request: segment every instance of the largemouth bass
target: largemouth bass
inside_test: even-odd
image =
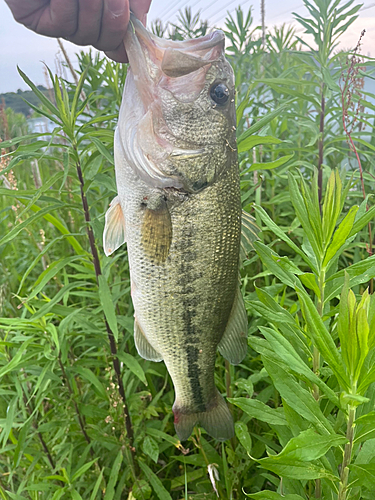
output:
[[[180,440],[187,440],[196,424],[202,425],[210,435],[220,440],[230,439],[234,433],[233,419],[225,402],[214,383],[216,350],[234,365],[240,363],[247,353],[247,316],[239,286],[239,263],[241,232],[241,205],[235,129],[234,78],[232,69],[224,55],[224,33],[217,31],[195,40],[173,41],[160,39],[147,31],[139,21],[132,16],[125,43],[130,63],[115,138],[115,165],[118,193],[107,212],[103,239],[105,252],[108,256],[126,241],[130,268],[131,292],[135,313],[135,344],[140,355],[147,360],[164,361],[174,384],[176,398],[173,407],[175,428]]]

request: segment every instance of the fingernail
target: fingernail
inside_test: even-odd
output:
[[[122,15],[125,12],[127,4],[126,0],[107,0],[107,5],[108,9],[113,15],[118,16]]]

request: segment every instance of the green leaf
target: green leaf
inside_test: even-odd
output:
[[[361,217],[357,220],[355,222],[349,234],[349,237],[351,237],[358,233],[361,229],[371,221],[375,216],[375,206],[373,206]]]
[[[261,163],[256,163],[252,164],[250,168],[245,170],[247,172],[257,171],[262,170],[270,170],[278,167],[283,165],[289,161],[294,155],[294,152],[293,154],[284,156],[276,160],[271,162]]]
[[[164,432],[152,427],[148,427],[147,426],[146,431],[147,434],[160,440],[168,442],[177,448],[179,448],[181,444],[180,441],[173,436],[169,435]]]
[[[18,397],[14,396],[7,406],[6,410],[6,414],[5,423],[1,426],[3,426],[3,428],[0,434],[0,437],[2,441],[4,446],[8,439],[14,423],[15,415],[18,403]]]
[[[271,377],[276,388],[282,397],[287,403],[293,409],[305,419],[313,424],[319,432],[326,434],[332,434],[333,430],[331,425],[320,409],[312,395],[297,382],[294,377],[287,372],[278,362],[263,355],[262,358],[266,369]]]
[[[113,500],[113,499],[115,492],[115,488],[118,478],[121,466],[123,459],[123,454],[121,450],[120,450],[117,455],[114,461],[112,466],[110,475],[104,497],[104,500]]]
[[[258,136],[254,135],[248,137],[241,142],[238,146],[238,151],[239,153],[247,151],[258,145],[271,144],[279,144],[282,142],[281,140],[271,136]]]
[[[51,263],[51,265],[44,271],[41,274],[38,278],[32,291],[27,297],[27,301],[32,299],[41,292],[48,282],[66,266],[71,262],[75,261],[82,258],[80,255],[74,255],[69,257],[63,258]]]
[[[255,241],[253,244],[256,251],[260,258],[266,265],[273,274],[283,283],[293,288],[297,286],[299,282],[298,278],[291,273],[284,269],[280,264],[281,257],[276,253],[274,252],[268,247],[259,241]]]
[[[303,462],[293,459],[285,458],[277,462],[270,457],[258,460],[258,463],[264,468],[273,472],[282,477],[301,480],[312,480],[321,478],[325,478],[334,481],[338,481],[340,479],[337,477],[328,470],[322,467],[307,462]]]
[[[24,351],[28,348],[29,344],[34,340],[30,339],[24,342],[23,342],[21,346],[17,349],[17,352],[10,362],[6,364],[0,370],[0,379],[7,373],[16,369],[18,369],[18,367],[23,357],[23,355]]]
[[[353,442],[359,442],[359,443],[375,438],[375,411],[373,411],[360,417],[355,421],[356,429],[355,437]]]
[[[315,275],[311,273],[305,273],[300,275],[299,274],[299,278],[305,287],[309,288],[309,289],[314,291],[315,295],[320,299],[321,298],[321,294]]]
[[[114,160],[112,156],[104,145],[100,140],[95,137],[91,136],[90,139],[94,144],[98,150],[108,161],[111,165],[114,165]]]
[[[238,139],[238,145],[247,138],[257,132],[266,125],[270,122],[276,117],[280,115],[293,101],[295,99],[290,99],[292,100],[287,101],[280,106],[275,110],[269,113],[261,118],[244,132],[240,136]]]
[[[73,366],[74,373],[75,372],[80,375],[88,381],[96,388],[98,393],[104,400],[108,400],[108,395],[103,385],[93,372],[88,368],[81,366],[76,363]]]
[[[0,241],[0,246],[12,240],[24,229],[34,222],[45,216],[46,214],[51,212],[56,209],[61,208],[61,204],[59,203],[54,204],[39,210],[36,214],[32,215],[21,223],[14,226]]]
[[[159,448],[157,442],[149,436],[145,436],[145,437],[142,444],[142,449],[146,455],[147,455],[156,463],[157,463],[159,455]]]
[[[83,500],[81,495],[74,489],[71,492],[71,494],[72,500]]]
[[[280,228],[277,224],[276,225],[261,206],[255,205],[254,207],[257,214],[271,231],[282,240],[299,255],[301,256],[304,261],[308,264],[311,269],[317,271],[313,263],[308,257]]]
[[[76,113],[77,107],[78,102],[81,97],[82,89],[88,72],[90,68],[90,65],[87,65],[85,69],[81,74],[78,84],[75,89],[74,95],[71,107],[71,127],[74,127],[75,121],[77,117]]]
[[[111,292],[108,286],[106,279],[103,275],[98,275],[99,291],[99,295],[101,304],[107,321],[110,328],[113,333],[116,343],[118,340],[118,331],[116,314]]]
[[[103,477],[104,467],[101,471],[95,484],[92,492],[90,498],[90,500],[95,500],[101,484]]]
[[[354,483],[355,486],[363,486],[368,489],[373,493],[375,490],[375,463],[363,464],[356,463],[349,465],[349,469],[353,472],[354,477],[357,479]]]
[[[289,368],[297,375],[302,375],[303,378],[309,380],[312,384],[316,384],[322,391],[336,406],[340,406],[338,398],[333,390],[328,387],[323,380],[318,377],[304,362],[287,339],[274,329],[265,327],[259,327],[262,334],[265,336],[272,347],[276,356],[280,357],[281,360],[286,363]]]
[[[160,480],[148,466],[144,463],[140,461],[139,460],[139,465],[140,467],[143,471],[150,483],[156,494],[159,499],[160,500],[172,500],[171,496],[165,488]]]
[[[61,119],[60,115],[58,110],[52,103],[37,87],[27,76],[17,65],[18,72],[27,85],[31,88],[33,92],[46,107],[52,114]]]
[[[302,431],[298,436],[291,439],[279,454],[270,456],[269,458],[277,461],[285,457],[295,459],[301,461],[311,461],[316,460],[325,455],[331,447],[335,447],[343,445],[348,441],[346,437],[335,434],[331,435],[320,435],[310,428],[305,431]]]
[[[288,425],[282,408],[273,409],[268,406],[259,400],[246,398],[228,398],[228,401],[238,407],[248,415],[251,417],[267,423],[271,425]]]
[[[307,191],[305,190],[303,185],[299,186],[296,181],[293,175],[290,173],[288,177],[289,181],[289,191],[292,203],[296,212],[297,217],[301,224],[317,259],[320,260],[322,256],[322,248],[319,236],[319,230],[312,224],[311,220],[315,220],[315,226],[319,224],[317,218],[317,216],[313,219],[315,212],[312,201],[310,199],[307,206],[304,198],[301,192],[306,194]]]
[[[305,291],[301,289],[296,288],[297,293],[299,298],[304,316],[308,325],[308,332],[311,336],[315,344],[326,361],[335,374],[343,388],[349,389],[350,385],[342,358],[330,334],[327,330],[322,319],[319,315],[315,306]]]
[[[270,491],[262,491],[257,493],[251,494],[246,494],[246,496],[252,498],[256,500],[305,500],[304,498],[298,495],[294,494],[281,495],[278,493]]]
[[[352,229],[355,217],[359,207],[353,205],[346,216],[334,233],[332,241],[328,247],[324,259],[323,263],[323,267],[326,267],[331,260],[336,254],[340,248],[344,245]]]
[[[71,483],[73,483],[83,475],[86,471],[90,469],[93,464],[99,459],[97,458],[85,464],[78,469],[73,475],[71,479]]]
[[[119,352],[118,351],[117,356],[121,362],[123,362],[127,368],[131,370],[145,385],[148,385],[147,382],[143,368],[142,368],[137,359],[130,354],[125,352]]]
[[[146,500],[150,498],[152,493],[152,490],[147,480],[141,479],[142,480],[137,480],[134,485],[132,491],[133,497],[137,500]]]
[[[252,449],[252,442],[251,437],[246,424],[241,421],[239,421],[235,423],[235,433],[239,441],[244,448],[248,454],[250,454]]]

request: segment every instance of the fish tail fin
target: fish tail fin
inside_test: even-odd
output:
[[[211,406],[207,411],[199,414],[199,421],[202,426],[211,436],[220,441],[224,441],[230,439],[234,436],[234,427],[233,418],[225,401],[221,394],[217,390],[215,405]]]
[[[224,441],[230,439],[234,436],[234,425],[232,416],[224,399],[218,391],[216,393],[215,399],[210,405],[206,412],[191,413],[184,411],[175,404],[173,408],[175,419],[174,418],[175,429],[180,441],[186,441],[191,434],[195,425],[199,423],[211,436],[220,441]]]

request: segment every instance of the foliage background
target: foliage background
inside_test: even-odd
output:
[[[236,423],[236,438],[221,445],[200,429],[183,445],[175,437],[171,407],[175,396],[165,366],[140,359],[133,342],[133,318],[126,248],[122,248],[111,258],[104,257],[101,245],[105,211],[116,192],[112,155],[113,137],[127,68],[90,53],[80,53],[80,78],[68,81],[51,74],[51,89],[45,94],[22,75],[40,101],[27,104],[56,123],[52,134],[29,134],[24,119],[8,109],[2,112],[2,139],[0,212],[0,496],[4,499],[149,499],[211,498],[306,499],[372,499],[375,491],[375,393],[374,389],[375,303],[372,295],[375,264],[373,255],[374,181],[374,96],[364,89],[365,77],[371,80],[374,61],[360,55],[360,48],[350,54],[337,52],[336,41],[356,17],[359,7],[352,2],[317,0],[306,4],[307,15],[295,17],[311,36],[309,47],[287,26],[268,32],[263,42],[250,14],[240,9],[226,20],[227,51],[236,75],[239,158],[243,207],[255,216],[261,232],[241,271],[242,289],[249,315],[249,354],[239,367],[229,366],[218,354],[215,378],[219,390],[229,398]],[[181,39],[205,34],[208,24],[185,10],[177,25],[165,27],[160,21],[152,27],[160,35]]]

